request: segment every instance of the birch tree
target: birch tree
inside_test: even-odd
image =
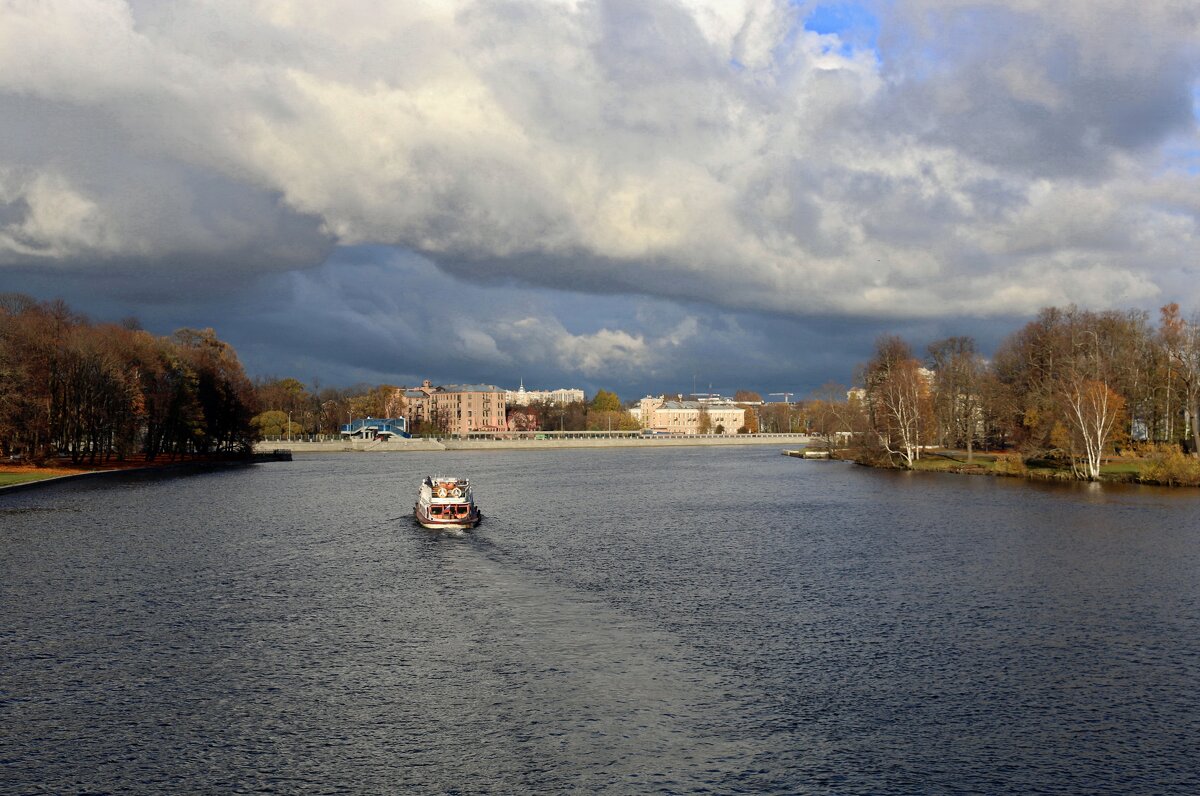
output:
[[[885,377],[878,384],[875,392],[881,444],[889,454],[900,456],[905,467],[911,469],[919,458],[928,431],[927,414],[928,387],[916,360],[908,359],[893,363]]]
[[[908,345],[896,336],[884,336],[877,343],[876,356],[867,366],[864,376],[868,410],[875,437],[880,446],[892,457],[899,457],[905,468],[912,468],[919,458],[929,430],[929,384],[920,365],[912,356]]]
[[[1098,480],[1103,456],[1107,445],[1112,438],[1124,413],[1124,400],[1105,383],[1097,380],[1084,380],[1070,386],[1064,393],[1067,415],[1074,436],[1080,443],[1083,455],[1083,475],[1088,480]]]
[[[1082,477],[1092,481],[1099,478],[1102,459],[1124,413],[1125,400],[1112,389],[1113,375],[1120,365],[1116,353],[1121,340],[1108,316],[1098,316],[1091,313],[1077,313],[1072,309],[1068,321],[1071,343],[1058,376],[1059,385],[1060,416],[1071,432],[1072,468]],[[1074,460],[1081,455],[1082,467]]]

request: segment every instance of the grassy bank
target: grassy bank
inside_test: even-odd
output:
[[[928,471],[971,473],[1005,476],[1020,476],[1053,480],[1067,479],[1073,481],[1076,477],[1068,465],[1053,461],[1041,459],[1021,460],[1017,454],[974,453],[969,463],[965,451],[926,452],[913,469]],[[1142,458],[1116,457],[1101,464],[1101,480],[1124,481],[1137,481],[1146,462]]]
[[[45,467],[38,467],[30,465],[21,465],[5,464],[0,466],[0,488],[8,486],[53,478],[77,473],[81,470],[53,466]]]
[[[4,471],[0,471],[0,488],[8,486],[42,480],[66,474],[64,473],[51,473],[39,472],[15,473]]]
[[[95,473],[164,468],[192,464],[200,465],[211,462],[231,461],[230,457],[224,456],[160,457],[149,461],[139,455],[117,461],[74,464],[68,459],[58,459],[39,464],[20,462],[0,462],[0,490],[6,487],[63,477]]]
[[[1068,464],[1055,460],[1031,458],[1025,459],[1015,452],[989,453],[974,452],[969,462],[966,451],[956,450],[925,451],[912,469],[918,471],[1015,477],[1043,480],[1078,480]],[[1200,461],[1174,451],[1157,451],[1145,456],[1129,454],[1107,458],[1102,462],[1100,480],[1110,482],[1139,483],[1172,486],[1200,486]],[[852,451],[840,451],[841,457],[854,460],[863,465],[899,469],[899,465],[856,459]]]

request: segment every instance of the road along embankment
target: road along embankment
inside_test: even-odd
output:
[[[810,443],[811,437],[795,434],[763,434],[759,435],[728,435],[617,437],[571,437],[536,439],[462,439],[452,438],[430,439],[326,441],[317,442],[301,441],[264,441],[256,445],[255,452],[265,452],[286,447],[295,454],[346,452],[403,452],[457,450],[535,450],[577,448],[634,448],[700,446],[720,447],[754,445],[775,445],[802,446]]]

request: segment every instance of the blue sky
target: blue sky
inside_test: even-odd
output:
[[[827,381],[849,382],[880,332],[905,334],[918,350],[937,337],[974,333],[987,350],[1044,305],[1155,309],[1171,300],[1200,310],[1195,258],[1200,228],[1198,107],[1200,14],[1192,2],[903,0],[861,4],[743,0],[570,0],[321,4],[296,0],[260,6],[234,2],[56,0],[0,9],[0,290],[64,299],[98,319],[136,315],[153,331],[209,325],[236,345],[251,372],[335,383],[435,380],[615,389],[624,396],[705,386],[805,393]]]
[[[836,2],[834,3],[819,3],[807,10],[804,20],[804,28],[815,33],[835,35],[842,41],[847,52],[858,50],[876,51],[879,31],[879,20],[870,8],[858,3]]]

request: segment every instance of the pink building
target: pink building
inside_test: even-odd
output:
[[[429,395],[429,418],[447,434],[459,436],[475,432],[497,432],[507,430],[505,390],[492,385],[470,385],[447,385],[434,389]]]

